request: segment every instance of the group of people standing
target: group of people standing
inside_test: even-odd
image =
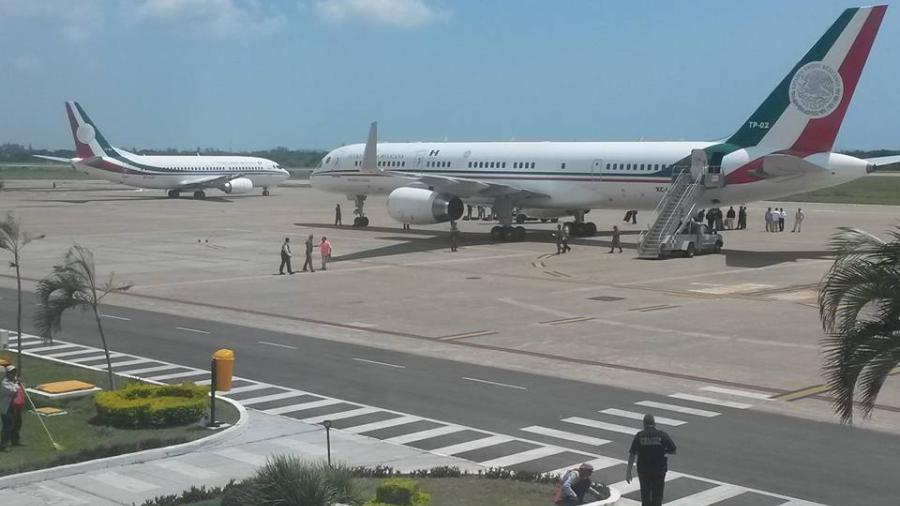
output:
[[[314,238],[313,234],[309,234],[307,239],[304,244],[305,248],[305,260],[302,268],[302,272],[315,272],[312,261],[313,248],[319,247],[321,256],[321,270],[327,270],[327,263],[330,259],[332,252],[332,245],[326,236],[322,236],[321,240],[319,244],[314,244]],[[287,267],[289,275],[299,271],[294,271],[291,266],[292,251],[290,244],[290,237],[286,237],[281,248],[281,263],[279,269],[279,275],[285,275],[284,269]]]
[[[739,210],[735,211],[731,205],[725,214],[720,208],[712,208],[708,210],[700,210],[693,220],[701,224],[705,219],[708,226],[713,232],[724,230],[739,230],[746,229],[747,215],[747,208],[744,206],[739,206]],[[734,222],[737,218],[737,223]]]
[[[785,227],[786,213],[783,208],[775,208],[769,207],[765,215],[766,229],[767,232],[783,232]],[[798,208],[794,217],[794,224],[792,232],[801,232],[802,227],[802,223],[805,218],[805,212],[802,211],[802,208]]]

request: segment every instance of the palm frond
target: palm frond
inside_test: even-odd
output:
[[[86,301],[83,294],[84,286],[79,278],[65,271],[56,271],[38,282],[36,292],[39,303],[35,310],[34,317],[34,325],[42,337],[50,338],[53,334],[61,330],[61,322],[63,313],[67,310],[76,307],[86,308]]]

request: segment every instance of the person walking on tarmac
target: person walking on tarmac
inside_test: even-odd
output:
[[[294,274],[291,265],[291,260],[292,254],[290,246],[290,238],[286,237],[282,245],[281,250],[281,263],[279,269],[279,274],[284,276],[284,269],[286,265],[289,274]]]
[[[334,225],[339,227],[342,226],[342,213],[340,204],[338,203],[335,208],[335,220]]]
[[[613,253],[617,247],[620,253],[624,252],[621,246],[620,232],[617,226],[613,226],[612,235],[611,248],[609,253]]]
[[[561,232],[560,234],[562,242],[562,253],[570,252],[572,249],[569,245],[570,232],[570,228],[565,226],[561,226]]]
[[[321,270],[327,270],[326,267],[327,262],[330,260],[332,249],[331,243],[326,239],[328,238],[323,235],[319,247],[320,247],[321,261]]]
[[[314,237],[311,233],[305,243],[305,260],[302,271],[307,273],[307,267],[310,272],[315,272],[313,266],[312,261],[313,239]]]
[[[593,472],[593,466],[587,463],[584,463],[576,469],[571,469],[562,475],[557,491],[554,498],[554,503],[559,506],[567,506],[584,504],[586,496],[589,492],[599,498],[601,495],[593,486],[591,479]]]
[[[562,225],[558,224],[556,232],[552,234],[555,241],[557,251],[557,255],[563,253],[563,234]]]
[[[0,451],[5,451],[8,445],[20,446],[20,432],[22,424],[22,415],[25,403],[25,394],[24,389],[17,375],[15,366],[6,366],[4,378],[0,382],[0,417],[2,417],[2,433],[0,433]]]
[[[661,506],[663,502],[663,496],[667,466],[667,454],[676,454],[676,446],[667,433],[656,429],[654,417],[650,414],[645,414],[643,418],[643,425],[644,429],[635,435],[630,448],[626,472],[626,482],[630,484],[633,477],[632,471],[635,459],[637,459],[638,476],[640,481],[641,501],[642,506]]]

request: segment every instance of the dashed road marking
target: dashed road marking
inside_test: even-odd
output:
[[[174,327],[178,330],[180,330],[188,332],[204,334],[212,334],[210,333],[212,332],[199,329],[196,329],[184,327]]]
[[[385,366],[395,368],[405,369],[406,366],[394,364],[361,358],[353,358],[354,362],[355,361],[372,364]]]
[[[113,315],[105,314],[101,314],[102,317],[119,320],[126,321],[131,321],[131,318],[124,317]]]
[[[294,346],[277,343],[266,341],[258,341],[259,344],[276,347],[295,350],[299,348],[295,346]]]
[[[527,388],[522,386],[515,385],[474,378],[466,377],[462,377],[463,381],[464,380],[486,384],[502,387],[515,389],[522,390],[527,390]]]

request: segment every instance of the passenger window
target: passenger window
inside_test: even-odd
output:
[[[494,168],[494,162],[490,162],[489,167],[490,168]]]
[[[505,170],[506,164],[504,161],[502,164],[502,168],[504,168]]]
[[[531,168],[535,168],[535,162],[531,162]]]
[[[561,169],[565,169],[566,167],[566,163],[564,162],[562,163],[561,164]]]

